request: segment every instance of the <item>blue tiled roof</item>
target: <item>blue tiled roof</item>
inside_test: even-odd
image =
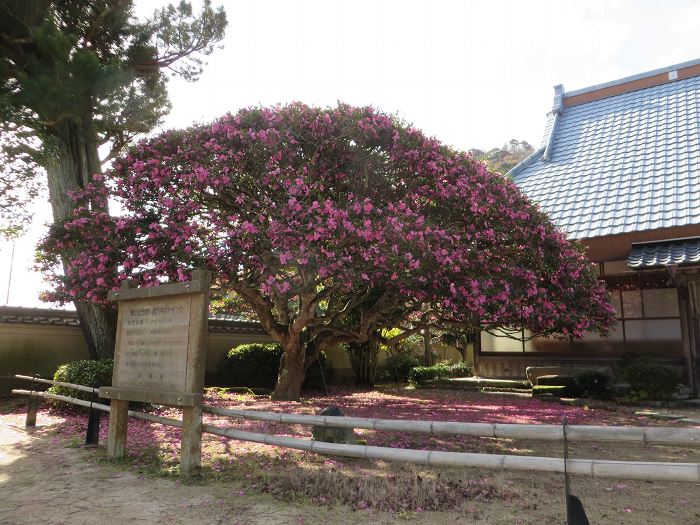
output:
[[[529,159],[513,169],[511,173],[515,181],[529,197],[540,204],[554,222],[567,232],[571,238],[586,238],[700,223],[700,77],[693,77],[561,109],[549,148],[550,161],[543,160],[543,150],[539,150]],[[548,122],[550,128],[553,120],[550,115]]]
[[[695,238],[691,239],[682,239],[657,243],[633,244],[632,248],[628,261],[629,266],[636,269],[658,267],[673,264],[679,265],[690,264],[700,264],[700,238]]]

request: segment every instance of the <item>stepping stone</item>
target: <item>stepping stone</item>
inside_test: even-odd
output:
[[[633,414],[639,416],[648,417],[656,419],[675,420],[680,420],[685,418],[685,416],[672,414],[666,414],[657,412],[649,411],[638,411]]]

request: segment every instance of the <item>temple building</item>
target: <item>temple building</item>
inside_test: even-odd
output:
[[[569,92],[561,85],[555,86],[554,104],[547,118],[542,146],[509,173],[525,193],[540,206],[568,236],[581,242],[610,290],[619,321],[606,338],[592,333],[581,339],[529,338],[526,331],[509,335],[516,337],[497,337],[483,332],[476,358],[478,375],[496,377],[524,377],[524,367],[569,364],[613,364],[628,352],[652,357],[679,370],[693,393],[697,394],[700,384],[700,59]]]

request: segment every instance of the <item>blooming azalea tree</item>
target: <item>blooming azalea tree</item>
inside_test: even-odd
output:
[[[253,310],[267,332],[284,347],[284,354],[274,395],[275,399],[298,399],[308,359],[305,351],[310,340],[317,349],[340,343],[363,343],[381,327],[391,326],[412,315],[475,330],[496,326],[524,327],[538,334],[564,333],[579,336],[588,330],[605,330],[612,318],[604,287],[581,252],[507,178],[490,173],[483,164],[374,109],[343,105],[325,110],[294,104],[283,107],[246,109],[206,125],[182,131],[169,131],[139,144],[115,163],[106,183],[77,193],[74,218],[55,228],[44,243],[44,268],[49,269],[58,261],[52,253],[72,253],[63,276],[55,274],[51,300],[81,299],[104,303],[107,292],[131,276],[147,287],[165,281],[186,281],[192,268],[212,269],[217,286],[236,293]],[[108,198],[107,186],[122,208],[122,216],[111,217],[89,204]]]

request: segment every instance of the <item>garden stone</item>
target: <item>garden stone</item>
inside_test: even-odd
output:
[[[636,411],[634,414],[638,416],[642,416],[651,418],[655,419],[670,420],[681,420],[686,417],[682,415],[663,413],[651,411]]]
[[[358,444],[358,440],[352,428],[312,426],[312,436],[314,440],[332,443]],[[338,406],[332,406],[323,409],[316,415],[323,416],[346,416]]]
[[[571,375],[575,377],[584,372],[594,371],[604,374],[610,378],[610,384],[614,382],[615,377],[611,367],[607,366],[582,366],[572,365],[568,366],[565,365],[561,366],[532,366],[526,368],[526,376],[532,385],[536,385],[539,377],[547,375]]]

